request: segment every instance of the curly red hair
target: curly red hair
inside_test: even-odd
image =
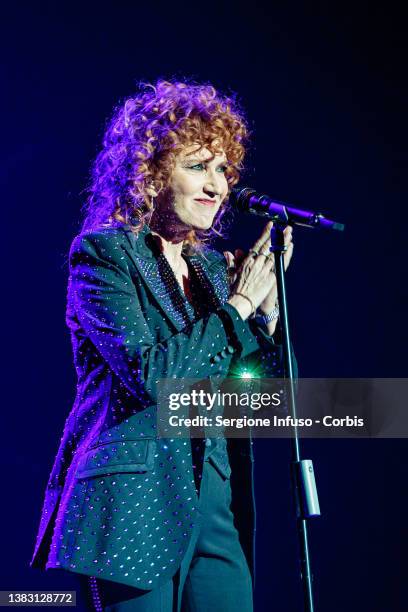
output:
[[[133,231],[138,232],[151,214],[154,205],[146,190],[151,186],[158,193],[167,188],[178,155],[186,146],[197,143],[207,148],[215,155],[224,150],[227,160],[227,168],[225,174],[230,189],[238,182],[244,158],[248,132],[246,120],[234,97],[221,96],[212,85],[187,82],[159,80],[155,85],[140,83],[138,95],[128,98],[116,108],[104,134],[103,147],[94,162],[88,200],[85,206],[84,230],[124,223],[129,223]],[[189,244],[198,244],[221,231],[221,220],[225,210],[224,204],[218,212],[211,229],[206,232],[191,232],[188,238]]]

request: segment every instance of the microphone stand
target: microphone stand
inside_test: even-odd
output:
[[[296,507],[298,540],[299,538],[301,579],[303,588],[304,608],[305,612],[314,612],[311,565],[309,552],[308,521],[311,517],[320,515],[320,511],[312,461],[301,459],[300,444],[296,422],[297,413],[296,404],[294,372],[289,328],[285,282],[284,255],[285,249],[283,232],[287,224],[287,218],[275,221],[271,231],[271,244],[270,251],[274,253],[279,302],[279,313],[283,339],[284,372],[287,383],[289,409],[292,419],[291,456],[291,473]]]

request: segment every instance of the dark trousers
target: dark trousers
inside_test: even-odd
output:
[[[227,612],[252,612],[252,582],[248,566],[233,521],[233,515],[230,509],[231,497],[230,479],[224,479],[210,461],[204,461],[200,491],[199,508],[202,518],[200,527],[196,527],[186,554],[179,570],[173,578],[152,591],[144,591],[109,581],[88,577],[89,600],[96,602],[96,609],[100,612],[168,612]]]

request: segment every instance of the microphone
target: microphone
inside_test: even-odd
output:
[[[329,220],[319,213],[312,212],[299,209],[290,204],[275,200],[267,195],[262,195],[258,193],[253,189],[247,187],[243,188],[233,188],[231,192],[229,200],[231,204],[241,212],[252,214],[269,218],[269,219],[291,225],[298,225],[313,228],[317,227],[340,231],[344,230],[344,224]]]

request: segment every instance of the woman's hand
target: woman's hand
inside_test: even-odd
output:
[[[239,268],[233,271],[231,292],[232,294],[228,302],[236,308],[243,319],[247,318],[256,310],[276,284],[273,256],[269,251],[270,243],[270,232],[273,222],[269,222],[264,229],[259,239],[257,240],[249,254],[242,259],[239,264]],[[231,252],[225,255],[230,268],[232,263],[236,265],[235,259]],[[255,257],[253,251],[256,251],[257,255]]]
[[[244,263],[248,266],[248,261],[260,259],[260,263],[268,264],[267,268],[270,268],[270,262],[272,262],[272,272],[274,272],[274,256],[269,250],[271,245],[270,237],[270,233],[273,223],[269,222],[264,229],[260,237],[255,243],[248,256],[240,249],[235,250],[234,256],[230,251],[224,252],[227,262],[232,292],[244,293],[238,283],[242,274]],[[265,314],[269,314],[275,306],[277,299],[277,286],[275,274],[273,273],[270,277],[271,284],[269,290],[262,301],[258,305],[253,302],[251,295],[246,296],[252,300],[254,307],[258,308]],[[293,252],[292,231],[292,227],[288,226],[284,231],[284,243],[287,248],[284,254],[284,265],[286,271],[291,260]],[[268,329],[269,333],[273,333],[276,325],[276,321],[268,325]],[[235,302],[241,296],[236,296]],[[241,309],[238,308],[242,317]],[[232,305],[237,305],[231,301]],[[248,307],[251,303],[248,301]],[[248,318],[244,315],[243,318]]]
[[[284,267],[286,271],[290,263],[293,254],[293,250],[294,246],[292,240],[292,226],[287,226],[284,231],[284,243],[287,248],[284,254]],[[277,301],[278,296],[277,289],[277,282],[275,285],[262,303],[260,304],[259,309],[263,314],[269,314],[275,306]]]

